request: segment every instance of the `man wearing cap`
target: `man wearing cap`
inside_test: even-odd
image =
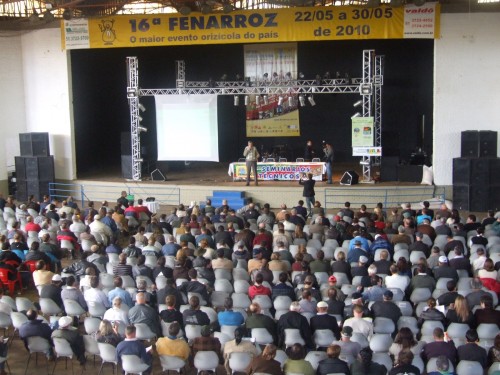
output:
[[[340,288],[337,284],[337,278],[333,275],[332,275],[328,278],[328,282],[329,288],[335,288],[337,291],[337,300],[342,301],[343,301],[346,299],[346,295],[341,291],[341,286]]]
[[[64,309],[64,306],[61,295],[62,287],[61,289],[62,283],[62,279],[59,274],[55,274],[52,278],[52,283],[43,287],[40,293],[40,298],[48,298],[55,302],[61,309]]]
[[[368,241],[365,237],[363,237],[359,231],[355,231],[353,234],[354,238],[350,241],[349,246],[349,254],[355,247],[357,242],[359,242],[359,246],[367,253],[369,252],[370,246],[369,242]]]
[[[362,242],[358,240],[357,239],[354,243],[354,247],[348,252],[347,259],[348,263],[357,263],[359,262],[359,258],[362,256],[368,257],[368,252],[364,249],[362,247]]]
[[[257,270],[261,268],[263,263],[263,258],[262,249],[260,248],[255,248],[253,251],[253,259],[249,260],[247,265],[248,269],[248,273],[250,274],[255,270]]]
[[[290,310],[282,315],[279,320],[277,325],[278,335],[278,346],[283,348],[285,340],[285,329],[298,329],[300,333],[308,348],[313,349],[314,347],[311,331],[307,318],[300,314],[301,309],[299,302],[292,302],[290,306]]]
[[[416,233],[415,231],[415,242],[410,245],[409,248],[410,253],[413,251],[420,251],[424,253],[426,258],[430,256],[430,251],[429,246],[428,246],[422,241],[423,237],[423,235],[421,232],[417,231]]]
[[[358,260],[358,265],[356,266],[351,267],[351,275],[353,278],[357,276],[362,276],[360,277],[368,276],[368,271],[367,269],[369,260],[367,256],[363,255],[361,255]]]
[[[453,268],[449,266],[448,262],[448,258],[445,256],[440,256],[438,260],[439,260],[438,267],[433,269],[434,277],[436,281],[443,277],[446,278],[450,278],[456,281],[458,281],[458,275],[457,271]]]
[[[51,335],[52,339],[59,338],[65,339],[70,345],[71,349],[76,356],[81,365],[84,366],[86,361],[85,352],[85,347],[83,337],[76,328],[72,328],[73,319],[68,316],[64,316],[58,319],[58,329],[54,330]]]
[[[395,264],[394,264],[390,266],[390,271],[391,275],[385,277],[385,283],[386,287],[391,289],[393,288],[397,288],[401,290],[403,292],[405,292],[407,288],[410,284],[410,279],[408,276],[399,274],[399,270]]]
[[[386,290],[383,295],[383,301],[377,301],[371,306],[371,310],[373,318],[382,317],[391,319],[394,323],[397,328],[397,323],[399,319],[402,315],[400,308],[393,302],[393,292],[389,290]]]
[[[353,330],[353,332],[360,333],[365,336],[369,341],[373,335],[373,325],[372,321],[363,318],[365,310],[364,306],[356,304],[353,304],[352,311],[353,317],[346,319],[343,324],[343,327],[351,327]],[[365,315],[366,318],[369,315]]]
[[[351,338],[353,334],[353,328],[349,326],[344,326],[341,332],[341,340],[332,342],[332,345],[339,345],[341,348],[341,352],[340,357],[347,357],[351,362],[356,359],[361,349],[361,345],[359,343],[351,341]]]
[[[334,316],[328,314],[328,304],[323,301],[319,301],[316,306],[317,310],[317,314],[310,319],[311,330],[313,334],[317,330],[331,330],[337,340],[340,339],[340,331],[337,320]]]

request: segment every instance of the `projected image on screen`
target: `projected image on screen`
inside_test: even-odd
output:
[[[218,144],[217,109],[217,95],[159,95],[155,96],[157,129],[158,160],[185,161],[219,161]]]

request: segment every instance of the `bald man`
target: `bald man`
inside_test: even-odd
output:
[[[146,304],[146,295],[141,292],[136,294],[136,305],[130,309],[128,314],[129,318],[131,324],[144,323],[159,337],[161,332],[158,313],[151,307]]]

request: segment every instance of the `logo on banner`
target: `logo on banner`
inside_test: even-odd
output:
[[[102,35],[102,41],[103,39],[105,45],[112,45],[116,38],[115,30],[113,29],[114,21],[115,20],[102,20],[100,25],[99,23],[99,25]]]

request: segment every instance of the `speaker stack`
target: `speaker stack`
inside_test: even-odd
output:
[[[121,163],[122,177],[126,179],[132,179],[132,157],[131,136],[131,132],[121,132]]]
[[[15,166],[17,182],[16,191],[16,199],[22,201],[26,201],[29,195],[34,195],[36,199],[41,200],[42,196],[49,194],[49,183],[54,182],[55,175],[54,172],[54,158],[50,155],[49,142],[49,133],[20,133],[19,136],[21,156],[15,156]]]
[[[500,158],[497,157],[497,138],[498,136],[496,131],[464,131],[461,135],[461,158],[453,158],[453,199],[454,207],[460,210],[464,210],[478,212],[483,212],[491,209],[496,210],[500,209]]]

